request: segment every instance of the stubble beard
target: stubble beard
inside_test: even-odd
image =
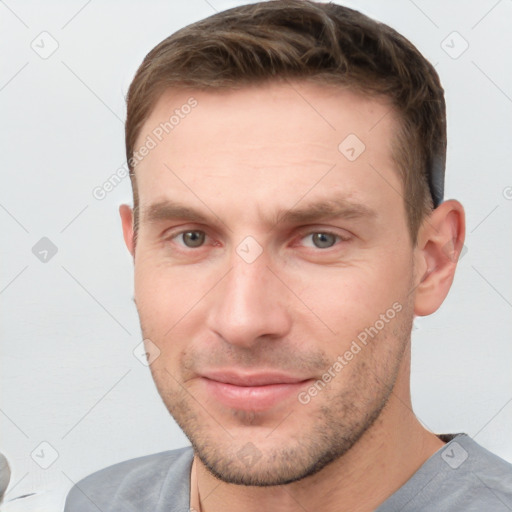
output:
[[[404,305],[403,315],[396,325],[385,334],[384,330],[364,348],[365,353],[357,355],[347,368],[342,371],[350,370],[343,388],[327,387],[309,405],[294,404],[292,412],[283,413],[283,418],[288,414],[309,414],[309,421],[301,421],[300,432],[285,433],[280,437],[279,427],[261,442],[255,440],[250,429],[258,428],[257,413],[238,413],[238,423],[247,430],[237,428],[245,434],[231,435],[222,424],[222,419],[213,414],[165,369],[151,368],[156,385],[166,407],[192,444],[195,453],[205,467],[219,480],[232,484],[263,487],[285,485],[313,475],[345,455],[375,423],[384,409],[393,390],[406,349],[410,342],[413,314],[410,305]],[[253,451],[252,462],[240,454]],[[392,348],[382,349],[382,344],[389,344]],[[371,344],[381,345],[377,351]]]

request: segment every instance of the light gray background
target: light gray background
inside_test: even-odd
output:
[[[189,444],[160,401],[147,368],[132,353],[141,340],[132,294],[133,265],[122,241],[118,205],[132,200],[128,177],[101,201],[92,196],[93,189],[107,180],[124,162],[124,95],[138,65],[153,46],[184,25],[243,2],[223,0],[168,2],[39,2],[0,2],[0,32],[3,58],[0,65],[0,102],[2,118],[0,212],[2,231],[0,282],[2,353],[1,449],[11,462],[13,474],[6,501],[30,492],[37,495],[4,505],[3,510],[61,510],[67,490],[77,480],[95,470],[124,459]],[[486,447],[512,462],[511,280],[512,142],[511,1],[352,0],[343,3],[387,23],[408,37],[437,68],[446,91],[449,136],[446,197],[459,199],[467,208],[467,252],[461,260],[452,291],[439,313],[416,320],[413,336],[413,400],[418,417],[435,432],[466,432]],[[31,248],[44,236],[58,247],[58,253],[45,263],[36,258]],[[59,45],[55,52],[43,60],[39,53],[50,52],[53,38]],[[466,44],[470,47],[456,58]]]

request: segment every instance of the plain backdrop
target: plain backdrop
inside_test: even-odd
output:
[[[0,210],[2,239],[0,260],[1,362],[1,449],[10,461],[13,474],[3,510],[41,510],[62,510],[64,498],[72,483],[99,468],[129,458],[189,444],[165,409],[153,385],[149,371],[132,352],[142,342],[133,297],[133,266],[122,239],[118,205],[132,200],[128,177],[100,201],[92,193],[124,164],[125,93],[138,65],[150,49],[177,29],[209,15],[245,2],[217,0],[103,2],[93,1],[44,2],[8,0],[0,4],[1,61],[0,66],[0,104],[2,120]],[[412,388],[415,411],[423,423],[434,432],[466,432],[484,446],[512,462],[512,329],[511,324],[512,142],[511,1],[353,0],[343,3],[388,24],[409,38],[437,68],[446,92],[448,120],[448,148],[446,198],[457,198],[465,205],[467,217],[467,251],[461,259],[451,293],[440,310],[430,317],[416,319],[413,334]],[[12,502],[12,498],[31,493],[35,495]]]

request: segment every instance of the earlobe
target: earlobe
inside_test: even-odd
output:
[[[133,221],[133,211],[128,205],[124,204],[119,207],[119,211],[121,219],[124,239],[126,245],[133,258],[134,256],[134,244]]]
[[[418,272],[415,291],[414,313],[418,316],[423,316],[431,314],[439,308],[448,293],[454,278],[456,266],[464,244],[465,232],[465,220],[464,209],[458,201],[449,200],[444,202],[425,219],[418,235],[418,242],[415,252],[415,264]]]

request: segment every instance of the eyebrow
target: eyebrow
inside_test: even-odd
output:
[[[292,224],[310,223],[331,218],[357,219],[364,218],[371,219],[377,217],[377,212],[363,204],[353,202],[343,197],[321,200],[299,208],[293,207],[287,210],[282,210],[276,214],[273,221],[267,221],[268,224],[274,226],[281,223]],[[212,215],[208,215],[194,208],[189,207],[172,200],[164,200],[150,205],[142,211],[141,220],[149,224],[179,219],[191,222],[204,223],[211,223],[211,216],[215,217],[222,223],[221,219],[210,210]]]
[[[295,224],[319,221],[323,219],[332,218],[356,219],[363,218],[371,219],[377,217],[377,212],[365,205],[360,203],[355,203],[344,198],[333,198],[313,203],[300,208],[292,208],[278,215],[277,223]]]
[[[157,223],[163,221],[181,219],[193,222],[207,222],[209,218],[197,210],[186,206],[171,200],[165,200],[152,204],[144,210],[141,216],[141,220],[146,223]]]

